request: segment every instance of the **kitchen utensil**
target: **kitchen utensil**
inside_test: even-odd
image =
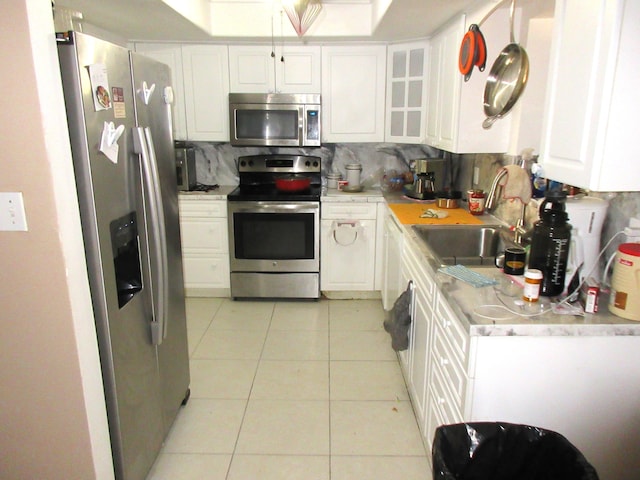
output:
[[[472,24],[469,28],[468,32],[464,35],[460,48],[459,57],[459,70],[464,76],[464,80],[468,81],[470,77],[474,66],[478,67],[479,71],[484,71],[486,64],[486,43],[484,37],[477,24]]]
[[[276,178],[275,180],[276,190],[283,192],[298,192],[303,191],[309,189],[311,180],[310,177],[296,176],[291,176],[287,177]]]
[[[453,209],[458,208],[459,204],[458,199],[440,197],[436,197],[436,205],[438,208]]]
[[[435,194],[436,200],[436,206],[440,208],[454,209],[459,207],[459,200],[461,199],[462,195],[460,191],[451,190],[447,191],[438,192]]]
[[[485,115],[487,116],[482,125],[486,129],[490,128],[496,120],[507,114],[513,107],[524,91],[529,75],[529,60],[525,49],[515,42],[513,25],[514,19],[515,0],[512,0],[510,10],[510,43],[500,52],[491,69],[485,86],[483,102]]]

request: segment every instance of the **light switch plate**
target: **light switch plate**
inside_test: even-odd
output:
[[[0,192],[0,231],[27,231],[27,225],[22,192]]]

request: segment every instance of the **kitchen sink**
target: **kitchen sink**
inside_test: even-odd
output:
[[[441,265],[494,265],[494,257],[507,247],[516,245],[513,233],[508,228],[498,225],[462,225],[440,226],[415,225],[411,226],[418,236],[436,256]]]

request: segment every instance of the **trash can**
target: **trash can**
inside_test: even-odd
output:
[[[432,451],[433,480],[599,480],[596,471],[585,458],[581,452],[559,433],[537,427],[507,423],[479,422],[442,425],[436,429]]]

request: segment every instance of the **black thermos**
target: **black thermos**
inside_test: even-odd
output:
[[[544,296],[555,296],[563,293],[568,259],[568,254],[571,236],[571,225],[567,222],[568,216],[565,210],[566,193],[553,191],[547,193],[540,209],[540,219],[534,225],[529,261],[529,268],[542,270],[543,278],[540,290],[540,294]]]

